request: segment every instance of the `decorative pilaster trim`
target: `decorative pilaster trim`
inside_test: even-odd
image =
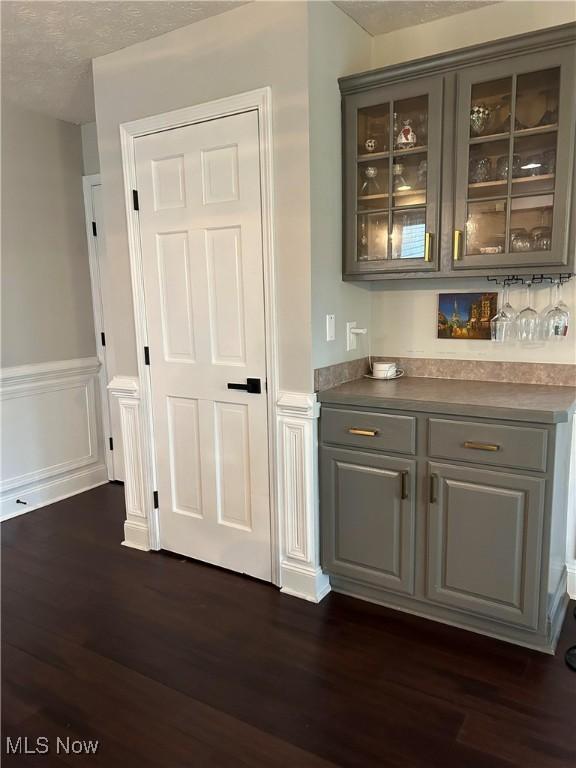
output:
[[[280,579],[282,592],[318,603],[330,590],[328,577],[323,574],[320,567],[317,461],[317,418],[319,414],[319,405],[314,394],[282,392],[277,399],[278,469],[278,496],[281,536]]]
[[[121,376],[115,376],[108,385],[108,389],[111,395],[118,397],[132,397],[139,398],[139,382],[137,377]]]
[[[126,511],[126,520],[124,526],[124,546],[146,551],[152,549],[150,533],[150,522],[147,515],[146,490],[143,473],[142,444],[143,435],[142,430],[140,390],[138,377],[115,376],[107,387],[110,393],[117,398],[119,408],[125,467],[125,480],[124,484]]]

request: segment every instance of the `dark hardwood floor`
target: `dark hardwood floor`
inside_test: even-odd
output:
[[[574,768],[576,764],[576,675],[564,665],[563,651],[576,640],[572,603],[555,658],[333,594],[317,606],[280,594],[274,587],[165,554],[139,552],[121,547],[124,489],[110,484],[2,524],[3,764],[25,766],[115,766],[306,768],[334,766],[393,766],[399,768]],[[29,749],[38,735],[50,738],[49,755],[6,755],[6,737],[29,736]],[[56,738],[99,739],[98,753],[91,756],[55,753]]]

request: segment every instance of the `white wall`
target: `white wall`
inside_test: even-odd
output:
[[[83,161],[83,175],[90,175],[99,174],[100,170],[100,166],[98,150],[96,121],[91,123],[87,123],[81,126],[82,153]]]
[[[95,354],[95,347],[89,269],[82,197],[82,152],[79,126],[34,113],[4,100],[2,110],[2,367],[86,357]]]
[[[341,278],[342,210],[341,173],[341,107],[338,77],[369,68],[372,37],[330,2],[314,2],[309,4],[309,74],[311,221],[312,253],[312,315],[313,367],[320,367],[358,357],[358,351],[346,352],[345,325],[347,321],[357,321],[358,327],[366,327],[370,322],[370,284],[344,283]],[[336,315],[336,340],[331,342],[326,342],[326,317],[328,313]]]
[[[106,482],[98,386],[99,364],[96,358],[88,256],[83,206],[81,133],[80,127],[26,110],[3,101],[2,110],[2,363],[0,370],[0,397],[2,417],[0,497],[0,518],[15,515]]]
[[[310,278],[310,187],[308,137],[307,50],[308,43],[307,12],[305,3],[259,2],[250,4],[94,60],[93,65],[99,150],[102,181],[105,189],[104,208],[108,252],[114,255],[115,273],[107,288],[106,311],[114,326],[117,368],[115,374],[133,374],[137,372],[119,133],[119,123],[271,85],[273,93],[276,252],[277,262],[280,383],[282,389],[304,392],[312,391]]]
[[[432,287],[425,286],[416,288],[411,284],[390,288],[374,287],[373,292],[371,332],[373,353],[378,355],[429,358],[449,358],[474,360],[576,364],[576,346],[573,335],[557,343],[538,343],[533,346],[522,344],[495,344],[490,341],[437,339],[437,296],[439,292],[501,291],[501,286],[496,286],[484,279],[456,280],[427,280]],[[533,288],[533,306],[539,311],[550,303],[550,283]],[[576,282],[574,279],[563,286],[563,298],[576,315]],[[526,305],[526,288],[514,285],[510,292],[511,303],[519,310]]]

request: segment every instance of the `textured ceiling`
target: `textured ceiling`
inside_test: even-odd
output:
[[[382,34],[403,28],[432,21],[444,17],[468,11],[497,2],[499,0],[431,0],[427,1],[411,0],[343,0],[334,3],[372,35]]]
[[[149,0],[145,2],[90,0],[64,0],[57,2],[50,0],[1,0],[2,29],[2,88],[4,97],[24,107],[75,123],[94,121],[94,102],[91,71],[91,59],[229,10],[244,3],[239,0],[228,2],[213,0],[197,2],[161,0]]]
[[[185,0],[117,0],[110,2],[103,0],[1,0],[2,34],[2,81],[3,97],[30,109],[72,122],[83,123],[94,120],[94,104],[91,71],[91,59],[235,8],[249,0],[199,0],[192,2]],[[335,3],[372,35],[380,34],[491,4],[485,1],[467,0],[420,2],[416,0],[381,0],[374,2],[353,1]]]

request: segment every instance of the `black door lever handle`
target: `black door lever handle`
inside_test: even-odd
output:
[[[261,394],[261,380],[257,378],[247,378],[246,384],[230,383],[227,384],[227,388],[231,390],[242,390],[252,394]]]

